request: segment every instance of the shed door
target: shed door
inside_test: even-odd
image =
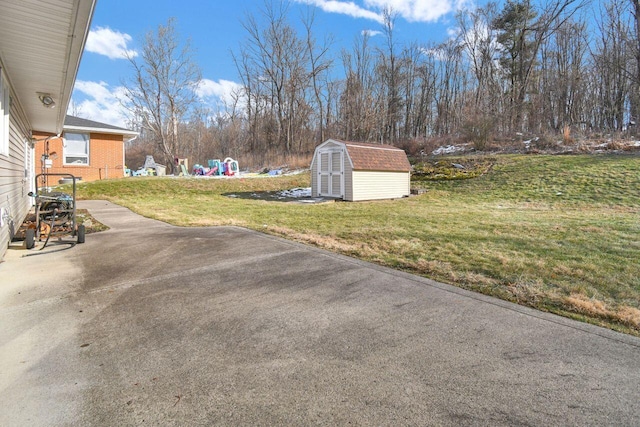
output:
[[[343,197],[344,193],[344,172],[343,167],[344,161],[344,154],[343,150],[333,150],[329,151],[319,151],[318,186],[318,195],[326,197]]]

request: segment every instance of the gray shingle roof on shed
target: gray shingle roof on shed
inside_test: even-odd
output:
[[[382,171],[397,172],[409,172],[411,167],[406,154],[402,149],[389,145],[354,142],[338,141],[344,143],[352,163],[354,170]]]

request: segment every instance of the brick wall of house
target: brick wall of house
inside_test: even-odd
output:
[[[52,161],[52,167],[47,169],[47,173],[68,173],[81,178],[83,182],[93,181],[103,179],[119,178],[124,176],[124,150],[123,135],[98,133],[91,133],[89,145],[89,165],[64,165],[64,151],[62,138],[49,138],[49,154]],[[42,157],[46,149],[45,141],[38,141],[36,145],[36,174],[42,173]],[[34,136],[38,139],[48,136],[47,134],[39,134],[34,132]]]

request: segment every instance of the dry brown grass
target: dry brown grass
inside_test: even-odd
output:
[[[549,297],[550,293],[544,289],[544,285],[541,280],[535,281],[518,280],[518,281],[508,284],[507,289],[508,291],[519,304],[525,304],[534,306],[538,304],[544,299]]]
[[[588,316],[593,318],[597,318],[605,320],[612,320],[630,327],[640,332],[640,310],[626,305],[621,305],[617,307],[609,305],[606,303],[593,297],[589,297],[580,293],[573,293],[563,299],[565,307],[574,312]]]
[[[612,140],[607,143],[607,147],[605,147],[609,150],[621,150],[625,149],[627,145],[624,141],[618,140]]]
[[[448,135],[432,137],[424,139],[421,145],[424,152],[427,156],[435,150],[440,147],[451,145],[462,145],[466,144],[465,140],[461,137],[453,134],[448,134]]]
[[[273,169],[285,168],[291,170],[309,168],[313,156],[313,152],[309,153],[295,154],[285,154],[281,152],[270,152],[266,153],[250,153],[242,155],[242,168],[248,168],[252,170]]]
[[[567,125],[565,125],[562,130],[563,142],[565,145],[569,145],[573,143],[573,139],[571,136],[571,128]]]
[[[579,141],[574,147],[574,151],[577,153],[590,153],[594,151],[594,146],[592,143],[585,141]]]
[[[612,313],[605,304],[605,303],[594,298],[590,298],[582,294],[574,293],[564,299],[567,305],[579,313],[597,317],[607,317]]]
[[[622,323],[633,327],[638,330],[640,330],[640,311],[636,308],[628,306],[624,306],[619,308],[617,312],[618,317]]]
[[[464,272],[461,276],[462,281],[468,283],[472,283],[477,286],[479,286],[483,288],[495,286],[499,283],[496,279],[492,278],[480,273],[474,272]]]
[[[285,227],[277,226],[265,226],[263,231],[285,237],[290,240],[294,240],[299,242],[312,244],[321,248],[349,255],[353,254],[366,255],[367,249],[365,245],[357,243],[349,243],[331,236],[326,236],[308,233],[301,233]]]

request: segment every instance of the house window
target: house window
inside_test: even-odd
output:
[[[65,133],[64,144],[64,165],[89,165],[89,143],[90,139],[89,134],[79,133]]]
[[[10,102],[10,89],[1,68],[0,70],[0,154],[5,155],[9,155],[9,124]]]

